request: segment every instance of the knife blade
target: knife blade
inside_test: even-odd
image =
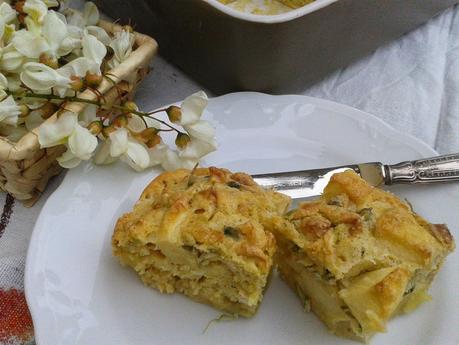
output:
[[[334,174],[348,170],[353,170],[370,184],[376,187],[384,184],[389,185],[399,183],[426,183],[459,181],[459,153],[411,161],[407,161],[392,165],[386,165],[380,162],[374,162],[341,166],[319,169],[253,175],[254,180],[260,185],[266,188],[271,188],[289,196],[294,199],[315,197],[320,195]]]

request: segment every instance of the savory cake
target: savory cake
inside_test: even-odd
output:
[[[281,276],[299,296],[307,309],[311,309],[328,327],[335,334],[363,341],[367,341],[375,332],[384,332],[388,320],[397,314],[411,311],[429,298],[427,291],[432,280],[446,257],[454,248],[454,241],[446,226],[430,224],[411,210],[410,205],[388,192],[372,187],[351,170],[334,175],[319,200],[300,204],[298,208],[286,215],[288,222],[275,233],[278,246],[276,258]]]
[[[315,0],[278,0],[282,3],[292,8],[297,8],[302,7],[314,1]]]
[[[242,12],[255,14],[262,15],[274,15],[284,13],[303,6],[314,1],[315,0],[218,0],[222,3],[234,9]]]
[[[133,268],[145,284],[166,293],[181,292],[197,301],[209,304],[226,312],[248,317],[254,314],[261,300],[273,263],[275,240],[271,232],[278,224],[282,224],[282,217],[290,203],[290,198],[272,191],[265,191],[256,184],[249,175],[211,167],[193,170],[181,170],[163,173],[151,182],[143,192],[132,212],[123,215],[117,222],[112,239],[113,252],[123,264]]]

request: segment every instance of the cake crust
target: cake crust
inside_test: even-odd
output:
[[[387,321],[396,314],[410,311],[429,298],[427,291],[432,280],[448,253],[454,249],[454,241],[446,226],[431,224],[412,211],[411,206],[390,193],[371,186],[351,170],[333,175],[320,200],[300,204],[298,208],[287,215],[288,224],[276,233],[279,248],[276,256],[281,275],[287,282],[326,324],[333,333],[366,342],[374,333],[385,331]]]
[[[271,232],[278,223],[289,204],[289,198],[272,191],[267,191],[258,186],[249,175],[211,167],[198,169],[194,171],[184,170],[163,173],[151,182],[143,192],[133,211],[122,216],[117,222],[112,239],[113,252],[123,264],[131,267],[137,272],[144,283],[166,293],[181,292],[198,301],[207,303],[227,312],[244,316],[252,316],[261,300],[268,276],[272,269],[275,241]]]

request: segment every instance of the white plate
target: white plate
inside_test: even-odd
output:
[[[251,319],[214,323],[203,333],[208,322],[222,314],[210,307],[196,303],[180,295],[162,295],[155,290],[143,286],[133,271],[121,267],[111,254],[110,239],[115,221],[124,212],[130,210],[144,187],[158,172],[135,173],[122,165],[101,168],[85,165],[69,172],[62,184],[48,200],[35,226],[28,253],[25,279],[27,300],[32,314],[38,345],[108,344],[112,345],[207,344],[347,344],[355,343],[332,336],[313,314],[304,313],[297,297],[278,277],[274,277],[257,315]],[[373,116],[351,108],[330,102],[302,96],[271,96],[254,93],[238,93],[211,99],[206,116],[217,124],[219,150],[207,158],[205,163],[253,173],[320,167],[368,161],[394,162],[435,155],[434,151],[414,138],[395,131]],[[434,298],[412,314],[399,317],[389,323],[388,333],[375,336],[371,344],[455,344],[459,343],[458,310],[459,259],[456,252],[450,256],[430,290]],[[459,187],[451,184],[439,186],[392,188],[400,197],[407,197],[418,212],[433,222],[448,224],[453,232],[459,228],[458,210]]]

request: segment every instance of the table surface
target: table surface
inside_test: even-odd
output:
[[[314,86],[304,90],[303,94],[335,101],[372,113],[402,132],[408,133],[424,141],[441,153],[459,152],[459,6],[447,11],[411,33],[379,49],[371,55],[342,70],[336,72]],[[0,195],[3,211],[0,220],[0,344],[33,344],[33,327],[24,298],[23,287],[24,266],[28,244],[37,216],[46,200],[62,180],[62,175],[51,181],[46,192],[33,208],[25,208],[4,194]],[[152,71],[140,87],[136,100],[142,109],[152,109],[183,99],[188,95],[203,88],[178,69],[159,56],[154,60]],[[204,90],[211,96],[211,92]]]

